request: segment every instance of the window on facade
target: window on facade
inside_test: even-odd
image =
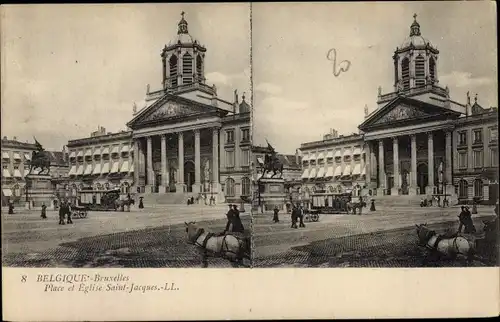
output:
[[[233,168],[235,165],[235,155],[234,151],[226,151],[226,167],[229,168]]]
[[[234,197],[235,195],[235,183],[234,179],[230,178],[229,177],[226,181],[225,188],[225,195],[229,197]]]
[[[480,129],[478,129],[473,131],[474,135],[473,143],[481,143],[483,142],[482,137],[482,130]]]
[[[242,142],[246,142],[250,141],[250,129],[246,128],[247,129],[243,129],[241,130],[242,136]]]
[[[467,198],[468,196],[468,185],[467,181],[466,181],[462,179],[462,180],[459,181],[459,198]]]
[[[402,74],[403,88],[406,90],[410,88],[409,66],[409,60],[408,58],[404,58],[401,63],[402,67],[401,66]]]
[[[177,79],[178,69],[178,60],[176,55],[172,55],[172,56],[169,60],[170,69],[169,70],[169,74],[171,78],[171,85],[174,87],[178,85]]]
[[[341,163],[342,159],[341,157],[335,157],[335,162],[337,163]]]
[[[468,165],[467,158],[468,160],[468,156],[466,152],[463,152],[458,154],[458,165],[459,169],[466,169]]]
[[[429,60],[429,74],[431,83],[434,83],[435,81],[435,72],[436,66],[434,58],[431,57]]]
[[[498,129],[496,128],[490,128],[490,142],[493,141],[497,141],[498,139]]]
[[[241,162],[242,166],[249,166],[250,164],[250,150],[248,149],[244,149],[246,150],[242,150],[242,158]]]
[[[229,130],[227,131],[226,132],[226,143],[234,143],[234,130]]]
[[[203,75],[203,57],[202,59],[201,55],[197,55],[196,64],[196,72],[199,79],[201,79]]]
[[[345,163],[351,162],[351,156],[347,155],[345,156],[344,157],[344,162],[347,162]]]
[[[475,168],[479,168],[483,167],[483,151],[481,150],[474,150],[473,153],[473,164]]]
[[[497,167],[498,165],[498,149],[496,148],[490,148],[490,166],[493,167]]]
[[[242,180],[242,195],[245,196],[250,196],[251,192],[251,182],[249,178],[247,177],[243,177]]]
[[[421,86],[425,85],[425,61],[423,57],[419,55],[415,60],[415,75],[416,79],[415,80],[415,85],[417,86]]]
[[[193,60],[192,56],[188,53],[187,53],[183,55],[182,60],[183,84],[188,84],[193,82]]]
[[[463,131],[465,132],[460,132],[458,133],[459,137],[459,141],[458,144],[461,145],[466,145],[467,143],[467,132]]]
[[[481,179],[478,179],[474,180],[474,196],[477,197],[482,197],[483,195],[483,181]]]

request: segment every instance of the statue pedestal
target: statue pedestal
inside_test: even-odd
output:
[[[24,178],[27,179],[28,189],[28,203],[27,208],[34,209],[40,209],[43,204],[50,210],[54,210],[54,200],[56,200],[53,190],[51,180],[51,176],[46,174],[29,174]]]
[[[260,201],[259,200],[259,193],[257,193],[253,201],[254,207],[259,207],[259,202],[260,202],[260,206],[264,212],[268,211],[272,211],[277,207],[280,211],[284,211],[284,206],[286,202],[285,198],[286,198],[284,187],[284,179],[280,178],[262,178],[257,181],[257,189],[260,189]]]

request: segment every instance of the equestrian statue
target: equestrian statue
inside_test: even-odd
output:
[[[277,156],[277,152],[275,150],[269,143],[266,138],[269,153],[265,155],[265,159],[264,160],[262,176],[259,178],[262,178],[268,173],[272,172],[274,174],[269,178],[271,178],[275,177],[278,173],[280,174],[280,178],[282,178],[283,174],[283,168],[284,168],[283,164],[279,159]]]
[[[29,174],[31,174],[34,169],[40,169],[40,171],[36,174],[50,174],[50,165],[51,165],[49,152],[45,150],[39,142],[34,138],[35,142],[36,150],[32,152],[31,162],[30,160],[29,162],[29,166],[30,166],[28,175]],[[46,171],[46,173],[43,172]]]

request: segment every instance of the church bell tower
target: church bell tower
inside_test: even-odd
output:
[[[204,46],[200,45],[198,41],[193,39],[189,33],[188,28],[188,24],[184,17],[185,13],[181,12],[181,19],[178,24],[177,37],[175,43],[170,43],[164,47],[161,54],[162,62],[162,79],[163,89],[171,92],[175,92],[191,85],[200,84],[205,84],[204,62],[206,50]]]
[[[439,51],[426,39],[421,35],[420,24],[416,21],[417,16],[415,13],[413,23],[411,24],[409,36],[405,40],[400,47],[396,48],[393,56],[394,64],[394,90],[397,92],[409,92],[411,89],[424,87],[428,85],[437,85],[438,81],[437,66]]]

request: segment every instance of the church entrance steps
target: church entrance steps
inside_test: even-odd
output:
[[[169,205],[181,204],[186,205],[188,199],[192,197],[195,198],[198,196],[194,193],[145,193],[138,196],[143,198],[143,202],[145,206],[158,205],[164,204]]]
[[[392,195],[387,195],[383,196],[374,196],[372,197],[375,201],[376,208],[381,207],[387,208],[416,207],[420,207],[420,202],[422,198],[425,198],[425,195],[398,195],[400,196]]]

